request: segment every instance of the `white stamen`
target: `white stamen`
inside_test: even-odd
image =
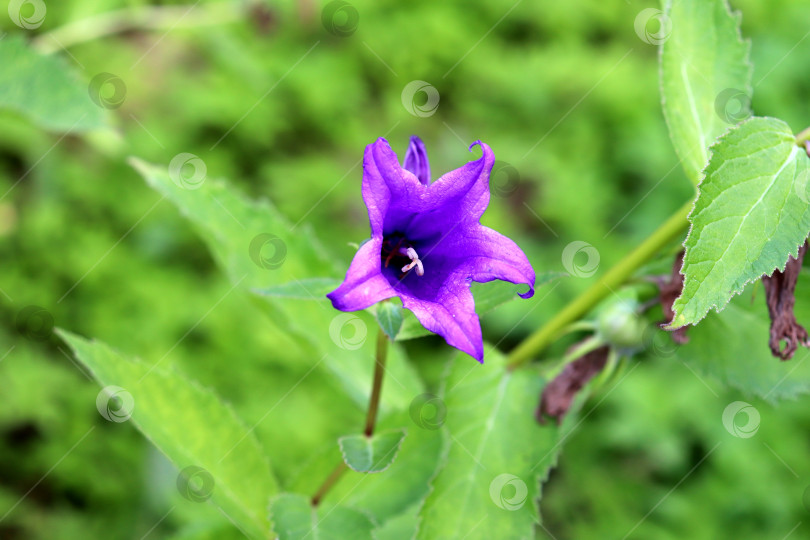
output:
[[[416,267],[416,272],[417,276],[424,276],[424,268],[423,264],[414,248],[408,247],[404,254],[408,256],[412,261],[401,269],[402,272],[407,272]]]

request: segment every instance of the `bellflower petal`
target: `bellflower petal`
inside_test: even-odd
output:
[[[498,279],[518,284],[525,283],[529,285],[529,290],[518,295],[525,299],[531,298],[534,294],[535,272],[522,250],[510,239],[494,230],[479,224],[462,227],[445,238],[434,248],[434,253],[441,254],[451,260],[456,259],[455,272],[467,276],[474,281],[483,283]]]
[[[346,279],[337,289],[327,295],[336,309],[343,311],[355,311],[365,309],[378,302],[398,295],[380,272],[381,261],[379,255],[382,243],[382,238],[372,238],[358,249],[347,273]]]
[[[479,141],[470,146],[481,146],[482,156],[430,183],[430,174],[425,147],[417,137],[412,137],[403,167],[385,139],[381,138],[366,147],[364,158],[362,195],[369,214],[372,238],[358,250],[340,287],[328,295],[336,310],[351,311],[364,309],[381,300],[397,296],[427,329],[443,337],[447,343],[483,362],[483,345],[480,324],[469,287],[473,281],[484,282],[499,279],[529,286],[529,291],[520,295],[526,299],[534,294],[535,273],[525,255],[512,240],[478,223],[489,202],[489,179],[495,156],[487,145]]]
[[[411,136],[410,141],[403,164],[403,168],[414,174],[423,185],[430,185],[430,168],[426,149],[421,139],[416,136]]]

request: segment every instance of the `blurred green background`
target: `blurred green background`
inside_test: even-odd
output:
[[[249,419],[257,420],[275,398],[288,392],[306,369],[243,296],[227,294],[231,287],[189,225],[125,163],[127,155],[165,164],[184,151],[203,158],[210,177],[223,177],[253,197],[268,197],[295,223],[308,224],[345,266],[368,229],[359,187],[363,146],[384,135],[402,157],[410,134],[418,134],[428,146],[434,177],[475,157],[465,148],[479,138],[517,172],[496,175],[485,223],[516,239],[539,271],[563,270],[560,254],[567,243],[580,239],[597,247],[605,271],[691,196],[692,189],[679,166],[659,108],[657,50],[634,32],[635,16],[653,2],[437,2],[350,1],[359,18],[355,32],[340,37],[326,30],[320,1],[198,3],[70,0],[50,3],[40,28],[21,30],[0,10],[0,31],[52,48],[86,85],[101,72],[122,79],[127,91],[121,107],[104,111],[113,127],[83,135],[42,130],[22,114],[0,113],[0,517],[0,539],[139,538],[240,538],[240,534],[213,507],[181,499],[174,486],[176,471],[128,424],[107,423],[94,408],[98,388],[57,339],[32,340],[16,331],[15,318],[28,305],[42,306],[57,325],[147,359],[161,360],[215,389]],[[719,421],[725,405],[744,396],[704,382],[673,357],[643,360],[614,391],[595,396],[544,491],[540,537],[585,538],[668,538],[801,538],[810,534],[804,490],[810,485],[810,414],[804,400],[777,407],[751,399],[763,417],[755,439],[731,439]],[[810,124],[806,6],[799,2],[738,0],[744,35],[753,41],[755,113],[784,118],[797,131]],[[335,382],[318,373],[304,381],[259,429],[272,451],[281,481],[291,481],[303,457],[363,414],[338,393]],[[484,335],[507,349],[549,318],[592,280],[570,279],[539,291],[528,315],[529,305],[516,301],[483,318]],[[49,32],[112,10],[152,6],[149,18],[95,40],[85,30],[55,35],[73,42],[57,43]],[[406,345],[430,387],[436,388],[444,342],[431,337]],[[441,96],[437,110],[422,118],[403,107],[402,89],[414,79],[431,83]],[[291,439],[274,437],[285,426],[298,427]],[[726,441],[702,461],[719,440]]]

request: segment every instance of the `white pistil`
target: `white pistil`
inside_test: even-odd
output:
[[[403,254],[408,256],[412,261],[401,269],[402,272],[407,272],[415,267],[417,276],[424,276],[424,269],[423,264],[414,248],[408,247]]]

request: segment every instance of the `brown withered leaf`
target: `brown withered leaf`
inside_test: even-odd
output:
[[[563,418],[571,406],[573,400],[579,390],[597,374],[603,370],[607,361],[609,353],[609,346],[602,346],[582,356],[565,366],[562,372],[550,382],[546,386],[541,393],[540,400],[535,416],[540,423],[545,424],[545,416],[556,418],[557,424],[561,424]],[[582,346],[583,341],[574,345],[570,350]]]
[[[808,346],[808,334],[805,328],[797,322],[794,314],[795,290],[803,259],[808,246],[807,241],[799,249],[797,258],[790,257],[783,271],[776,270],[770,277],[763,277],[762,281],[766,291],[766,300],[771,321],[769,345],[774,356],[783,360],[792,358],[799,345]],[[783,340],[786,346],[781,349]]]
[[[659,298],[665,319],[661,324],[667,324],[671,323],[675,314],[673,309],[673,305],[676,299],[682,294],[684,281],[684,277],[681,272],[685,250],[681,250],[675,257],[671,273],[668,279],[664,277],[656,278],[655,281],[659,289]],[[685,326],[671,331],[669,333],[674,342],[680,345],[687,343],[689,339],[686,333],[689,328]]]

